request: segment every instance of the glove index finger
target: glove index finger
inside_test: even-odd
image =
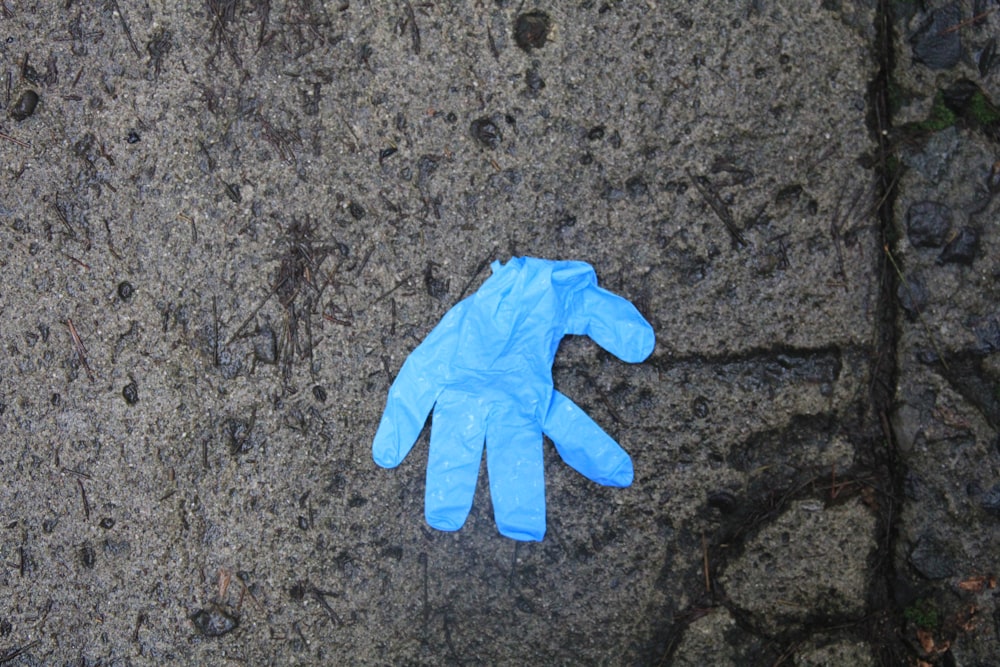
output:
[[[651,354],[655,345],[655,335],[652,327],[631,302],[609,291],[592,284],[585,287],[576,294],[568,316],[568,333],[587,335],[602,347],[624,361],[631,363],[641,362]]]

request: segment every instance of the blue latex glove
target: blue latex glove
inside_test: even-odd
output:
[[[373,460],[382,467],[396,467],[411,449],[433,407],[424,514],[432,528],[457,531],[464,523],[472,505],[485,440],[490,488],[497,527],[502,534],[518,540],[541,540],[545,532],[545,502],[542,433],[550,437],[564,461],[587,477],[603,485],[625,487],[634,479],[630,456],[569,398],[554,390],[551,369],[559,342],[565,334],[587,335],[607,350],[627,362],[641,362],[652,352],[655,342],[653,329],[630,302],[597,286],[596,273],[584,262],[514,258],[505,265],[494,261],[491,275],[477,292],[454,306],[406,360],[389,391],[386,408],[373,443]]]

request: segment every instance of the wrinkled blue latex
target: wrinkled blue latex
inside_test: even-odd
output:
[[[405,361],[389,391],[387,402],[373,445],[373,460],[382,467],[396,467],[412,448],[433,407],[433,415],[426,481],[425,514],[428,524],[440,530],[457,530],[464,524],[472,504],[485,441],[490,489],[497,526],[502,534],[518,540],[541,540],[546,530],[542,434],[549,436],[564,461],[591,480],[608,486],[628,487],[634,478],[631,457],[569,398],[554,390],[551,369],[559,342],[565,334],[585,335],[626,362],[639,363],[651,353],[655,343],[653,329],[630,302],[597,286],[596,273],[584,262],[513,258],[506,264],[492,263],[493,274],[476,293],[456,304]]]

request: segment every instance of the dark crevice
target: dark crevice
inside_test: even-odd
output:
[[[777,363],[787,368],[797,368],[811,362],[827,361],[836,362],[838,375],[840,360],[845,353],[856,352],[869,353],[867,349],[849,346],[827,346],[811,348],[776,344],[770,347],[749,348],[733,353],[714,355],[699,354],[683,355],[654,354],[646,362],[662,372],[687,365],[696,367],[744,364],[768,364]]]
[[[889,98],[895,65],[894,55],[893,4],[892,0],[878,0],[876,20],[876,53],[879,69],[869,88],[869,126],[877,143],[877,211],[881,249],[878,270],[879,305],[875,356],[873,360],[870,399],[870,418],[878,421],[873,431],[882,435],[872,438],[864,454],[874,469],[881,472],[882,486],[879,496],[878,549],[869,597],[870,618],[866,620],[865,627],[878,665],[905,665],[907,651],[900,638],[901,617],[893,592],[893,583],[896,579],[894,556],[898,531],[896,522],[900,512],[899,502],[904,496],[905,466],[899,455],[896,440],[889,424],[898,379],[897,346],[899,338],[897,289],[899,280],[891,256],[897,236],[894,220],[899,167],[890,144],[892,133],[892,113]]]
[[[889,254],[897,241],[894,217],[899,171],[891,143],[892,123],[889,95],[895,63],[892,0],[877,0],[875,53],[879,69],[868,87],[868,126],[875,142],[876,191],[873,198],[879,227],[878,306],[874,349],[860,351],[871,354],[871,384],[865,405],[858,405],[858,419],[852,424],[841,424],[859,448],[857,465],[835,480],[843,483],[843,495],[829,474],[819,475],[804,470],[792,479],[770,480],[772,490],[755,489],[742,498],[709,498],[706,510],[713,508],[725,515],[718,531],[704,544],[713,575],[742,553],[747,540],[796,499],[821,497],[829,499],[836,488],[841,502],[858,497],[863,489],[874,490],[871,503],[877,508],[878,549],[871,563],[873,572],[868,601],[869,613],[864,619],[813,617],[797,633],[768,639],[762,628],[755,628],[751,618],[727,600],[725,592],[712,575],[712,590],[705,592],[700,569],[694,568],[686,574],[688,591],[703,590],[687,608],[675,611],[672,621],[651,646],[651,655],[661,656],[654,664],[670,665],[688,626],[721,605],[734,615],[746,646],[757,655],[745,655],[748,664],[777,664],[783,662],[796,646],[814,633],[833,628],[865,638],[872,648],[877,664],[887,667],[908,664],[908,650],[901,640],[902,614],[894,597],[896,524],[906,471],[889,424],[897,383],[898,303],[896,296],[899,281]],[[738,356],[708,359],[703,357],[650,359],[662,372],[686,364],[771,364],[780,359],[794,369],[834,360],[837,377],[844,357],[857,350],[832,348],[815,350],[789,349],[752,351]],[[820,415],[797,424],[808,433],[836,430],[830,415]],[[726,508],[729,504],[740,509],[729,513]]]
[[[693,601],[688,607],[673,612],[671,624],[655,640],[650,655],[650,664],[670,665],[690,623],[720,608],[725,608],[735,620],[737,629],[731,631],[730,640],[741,647],[743,665],[778,665],[811,637],[826,632],[835,631],[871,641],[870,617],[859,619],[849,614],[826,614],[817,612],[788,626],[793,629],[777,633],[761,626],[752,613],[743,610],[729,598],[717,575],[744,556],[747,544],[798,500],[822,499],[826,506],[840,505],[859,498],[864,499],[874,477],[872,470],[853,468],[832,476],[830,471],[801,470],[793,479],[763,481],[753,485],[738,496],[725,492],[709,494],[702,515],[718,526],[716,530],[701,534],[701,545],[695,532],[689,532],[681,547],[687,553],[706,553],[708,561],[710,589],[706,590],[704,563],[698,563],[682,574],[670,570],[670,576],[682,576]],[[822,437],[836,428],[834,416],[802,416],[791,428],[773,431],[770,438],[802,431],[802,439]],[[669,568],[672,562],[669,558],[663,567]]]

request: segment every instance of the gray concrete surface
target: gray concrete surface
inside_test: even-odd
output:
[[[898,373],[893,421],[904,478],[895,552],[897,604],[904,610],[904,634],[919,657],[933,664],[994,665],[1000,652],[1000,614],[995,577],[1000,568],[1000,435],[1000,368],[997,364],[1000,337],[997,202],[997,112],[992,102],[1000,93],[993,51],[1000,22],[994,3],[929,3],[925,12],[902,6],[897,17],[895,141],[899,147],[899,191],[895,212],[895,268],[899,270]],[[946,20],[959,29],[941,31],[934,40],[923,27]]]
[[[955,2],[962,25],[938,3],[831,1],[466,3],[257,1],[12,3],[0,7],[0,242],[0,480],[0,665],[289,664],[911,664],[985,665],[996,652],[997,426],[996,385],[996,237],[991,195],[995,172],[988,120],[940,122],[935,93],[963,75],[990,89],[977,63],[1000,19],[989,3]],[[566,339],[556,360],[555,381],[633,454],[637,480],[627,489],[600,488],[571,471],[547,444],[548,533],[543,543],[514,543],[495,532],[484,471],[470,520],[458,533],[437,533],[422,522],[426,434],[400,468],[383,471],[370,460],[370,445],[389,384],[408,353],[451,306],[486,279],[489,261],[519,254],[592,262],[604,286],[634,301],[658,332],[657,349],[644,365],[624,365],[584,339]],[[979,244],[971,261],[935,263],[953,228],[913,248],[905,227],[909,204],[929,200],[949,205],[955,230],[975,226]]]

